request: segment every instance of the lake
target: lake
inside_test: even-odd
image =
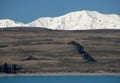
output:
[[[26,76],[22,77],[18,76],[19,77],[0,77],[0,83],[120,83],[120,76]]]

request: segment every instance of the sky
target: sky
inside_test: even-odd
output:
[[[0,19],[11,19],[18,22],[28,23],[41,17],[55,17],[60,16],[66,14],[70,12],[86,10],[93,11],[97,11],[101,13],[108,14],[116,14],[120,15],[120,0],[0,0]]]

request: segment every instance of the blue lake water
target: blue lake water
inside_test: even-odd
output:
[[[27,77],[0,77],[0,83],[120,83],[120,76],[33,76],[29,77],[25,76]]]

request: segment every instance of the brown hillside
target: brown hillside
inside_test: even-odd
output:
[[[0,64],[7,63],[12,64],[16,64],[20,65],[23,69],[19,72],[71,72],[75,71],[80,72],[120,72],[120,30],[100,30],[80,31],[60,31],[48,30],[44,29],[46,30],[32,31],[0,31]],[[67,43],[71,41],[75,41],[80,43],[84,48],[96,61],[97,62],[89,62],[83,59],[83,57],[81,56],[73,45],[67,44]]]

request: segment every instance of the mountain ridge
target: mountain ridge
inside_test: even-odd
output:
[[[38,19],[26,24],[14,22],[14,21],[9,19],[1,20],[0,21],[0,28],[11,27],[17,27],[15,26],[19,27],[23,26],[30,27],[44,27],[49,29],[58,30],[82,30],[97,29],[120,29],[120,16],[115,14],[103,14],[96,11],[90,11],[82,10],[84,11],[79,11],[71,12],[62,16],[55,17],[51,18],[53,17],[46,17],[38,18]]]

